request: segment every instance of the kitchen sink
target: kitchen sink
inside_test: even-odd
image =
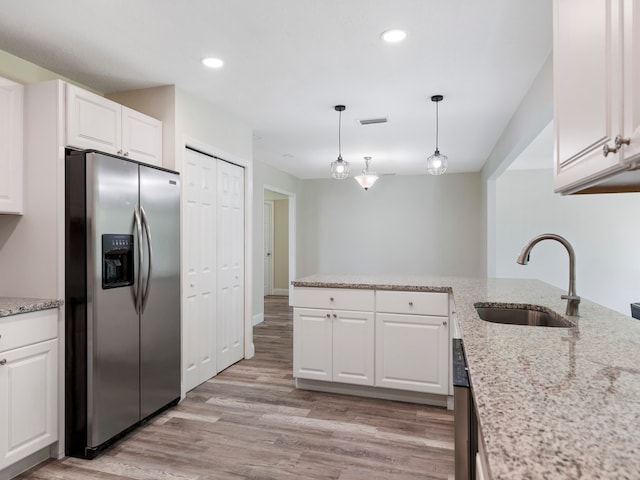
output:
[[[481,304],[474,305],[480,318],[486,321],[495,323],[519,325],[568,328],[573,327],[573,324],[561,316],[549,310],[542,310],[534,309],[524,306],[513,307],[501,306],[486,306]]]

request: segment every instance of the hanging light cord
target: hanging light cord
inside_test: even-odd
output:
[[[436,152],[438,152],[439,151],[438,146],[438,135],[439,131],[438,112],[438,107],[439,101],[434,102],[436,103]]]
[[[342,160],[341,153],[341,117],[342,111],[339,111],[339,133],[338,137],[339,149],[339,160]]]

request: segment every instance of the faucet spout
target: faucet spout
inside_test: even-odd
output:
[[[522,265],[528,264],[531,251],[536,244],[544,240],[554,240],[562,244],[567,250],[569,257],[569,289],[567,294],[560,297],[567,300],[566,315],[575,316],[579,316],[579,309],[580,297],[576,295],[575,282],[575,253],[573,248],[569,242],[563,237],[557,234],[546,233],[537,236],[530,240],[523,248],[516,262]]]

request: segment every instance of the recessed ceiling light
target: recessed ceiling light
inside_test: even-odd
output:
[[[390,29],[383,32],[379,37],[386,42],[391,43],[395,43],[400,42],[405,39],[406,35],[405,31],[398,29]]]
[[[207,57],[202,59],[202,64],[210,68],[219,68],[223,66],[224,62],[220,59],[211,57]]]

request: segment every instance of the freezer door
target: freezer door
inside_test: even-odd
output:
[[[143,267],[143,296],[140,329],[140,346],[141,418],[147,417],[180,396],[180,366],[181,362],[180,315],[180,184],[177,174],[140,165],[140,200],[144,226],[143,248],[145,252]]]
[[[133,284],[114,288],[103,288],[103,269],[112,268],[103,261],[103,235],[133,236],[135,246],[137,239],[134,229],[134,213],[138,200],[138,166],[134,163],[95,153],[88,153],[86,157],[87,165],[86,185],[87,205],[87,351],[87,422],[88,430],[87,446],[94,448],[137,422],[140,418],[139,403],[139,319],[135,308],[134,297],[138,282],[137,252],[134,256]]]

